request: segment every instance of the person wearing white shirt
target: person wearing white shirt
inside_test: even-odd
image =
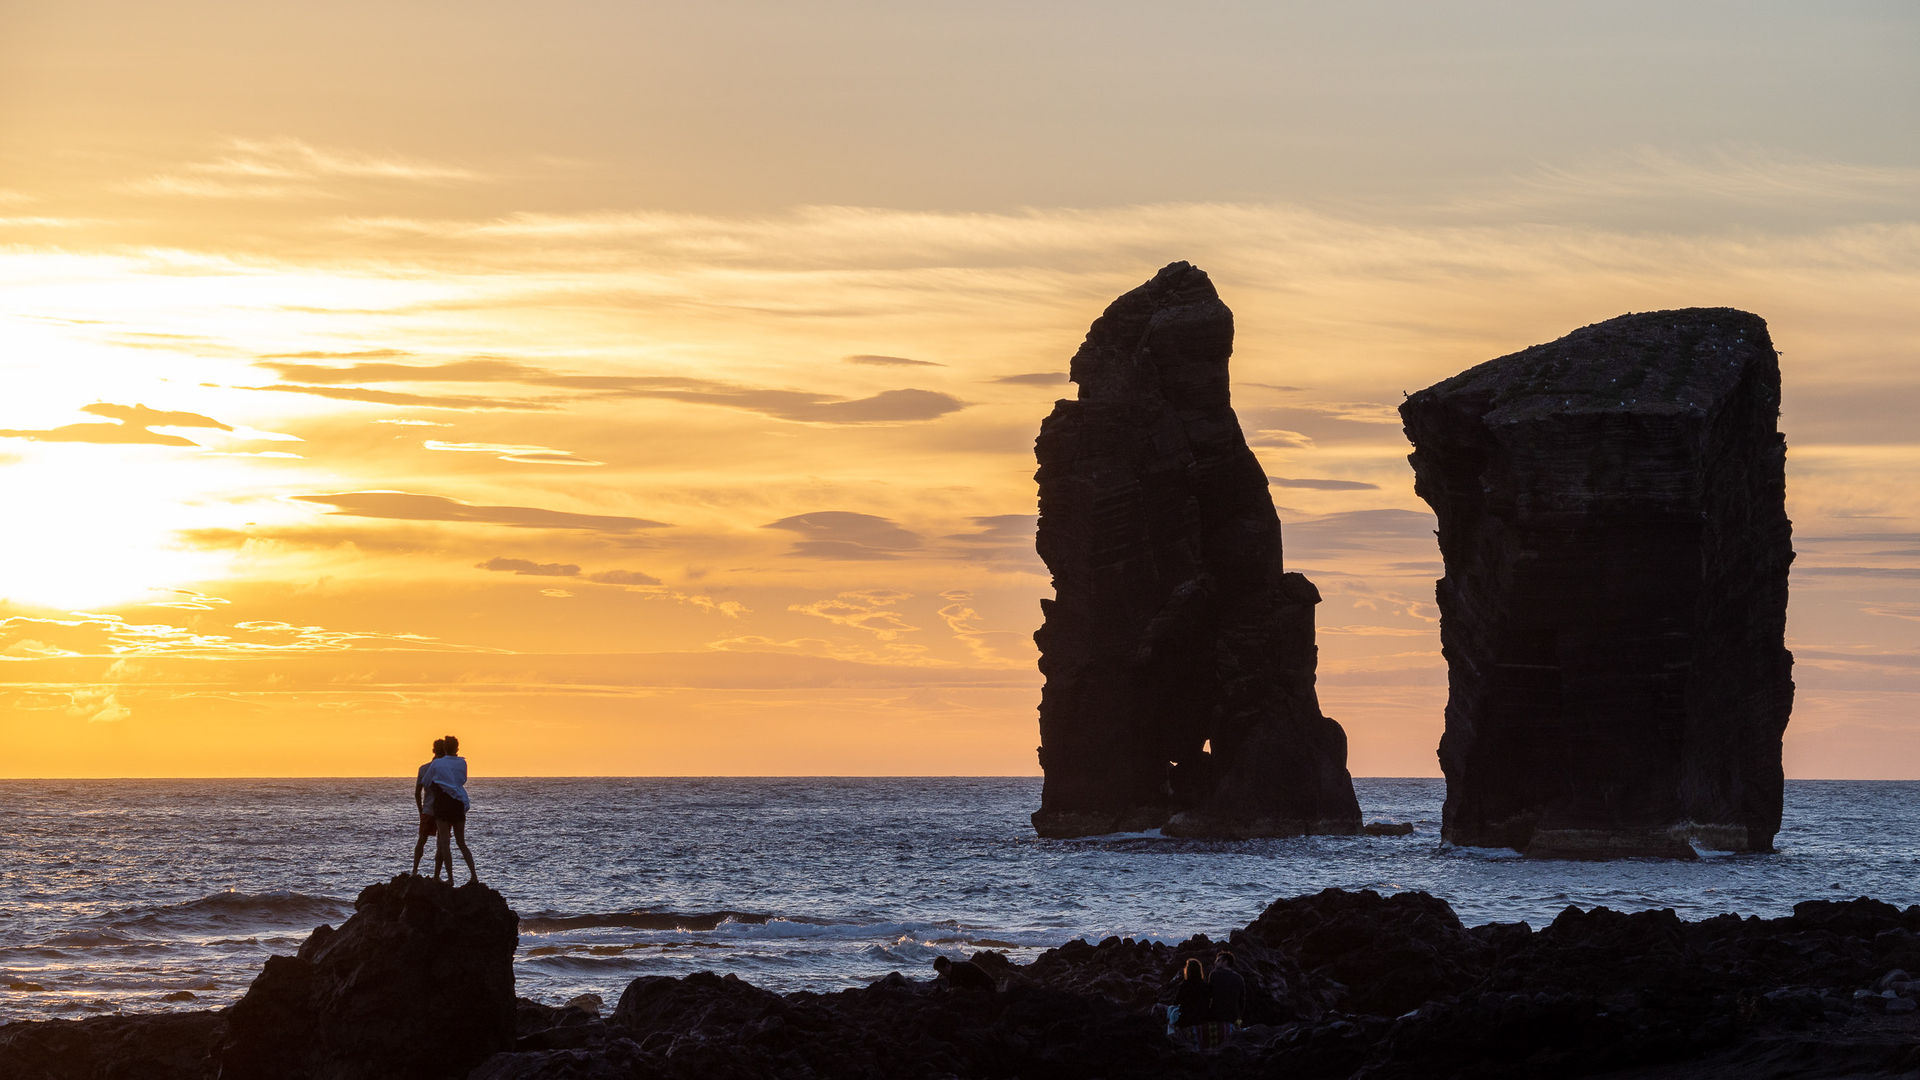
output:
[[[426,765],[421,778],[430,792],[438,840],[437,858],[449,864],[449,881],[452,875],[449,837],[457,843],[469,869],[469,885],[478,881],[473,857],[464,836],[464,824],[471,802],[465,789],[467,780],[467,762],[458,754],[459,744],[457,736],[447,735],[443,741],[447,752]]]

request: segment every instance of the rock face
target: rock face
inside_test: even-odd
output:
[[[219,1055],[221,1080],[347,1080],[351,1078],[463,1078],[481,1059],[514,1045],[515,1023],[512,959],[518,940],[517,917],[498,892],[476,884],[456,889],[439,881],[402,875],[362,890],[354,913],[339,930],[320,926],[293,957],[271,957],[245,996],[227,1012],[228,1031]]]
[[[1357,831],[1361,825],[1340,726],[1320,713],[1314,686],[1313,606],[1320,596],[1306,577],[1283,570],[1280,526],[1261,465],[1246,445],[1228,397],[1233,318],[1202,270],[1175,262],[1106,308],[1071,362],[1079,400],[1061,400],[1043,424],[1037,442],[1039,500],[1038,551],[1052,573],[1056,598],[1042,601],[1045,623],[1035,636],[1046,681],[1040,711],[1044,792],[1033,824],[1043,836],[1070,836],[1159,827],[1181,835],[1242,836]]]
[[[1623,316],[1486,363],[1410,396],[1401,406],[1419,495],[1436,510],[1445,574],[1437,589],[1450,692],[1439,756],[1448,784],[1442,835],[1456,844],[1506,847],[1550,857],[1693,856],[1690,837],[1722,850],[1769,851],[1780,824],[1783,792],[1781,741],[1792,703],[1791,656],[1783,644],[1792,536],[1784,505],[1784,440],[1778,430],[1779,366],[1763,319],[1733,309],[1689,309]]]
[[[643,977],[631,983],[606,1024],[576,1026],[589,1037],[565,1048],[547,1048],[535,1034],[474,1070],[472,1080],[580,1080],[864,1077],[1269,1078],[1576,1077],[1602,1074],[1640,1078],[1911,1077],[1920,1069],[1920,978],[1920,911],[1869,900],[1803,902],[1789,918],[1681,920],[1670,910],[1629,913],[1569,908],[1544,929],[1520,923],[1466,927],[1444,901],[1420,892],[1391,895],[1333,890],[1276,902],[1226,943],[1196,937],[1177,945],[1130,939],[1070,942],[1021,966],[992,951],[971,958],[998,983],[998,990],[962,990],[893,973],[865,987],[833,993],[772,993],[731,976]],[[1218,1050],[1198,1051],[1169,1039],[1157,1006],[1172,1001],[1186,959],[1211,964],[1224,943],[1245,980],[1244,1028]]]

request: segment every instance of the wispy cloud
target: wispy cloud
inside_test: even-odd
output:
[[[422,443],[427,450],[485,454],[493,456],[500,460],[518,463],[581,466],[601,466],[606,462],[584,458],[569,452],[542,446],[482,443],[457,443],[427,440]]]
[[[341,182],[419,184],[473,183],[487,178],[480,172],[446,163],[321,147],[291,137],[264,140],[232,139],[216,157],[186,164],[126,185],[126,190],[137,194],[239,199],[344,198]]]
[[[636,517],[584,514],[530,507],[473,505],[446,497],[394,491],[365,491],[331,494],[291,496],[296,500],[332,507],[329,514],[390,519],[476,523],[525,528],[577,530],[623,534],[641,530],[667,527],[667,523]]]

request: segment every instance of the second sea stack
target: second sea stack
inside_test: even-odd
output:
[[[1160,828],[1170,835],[1234,837],[1358,832],[1361,817],[1346,765],[1346,734],[1320,712],[1315,691],[1314,586],[1302,575],[1283,571],[1280,527],[1262,467],[1246,444],[1228,397],[1233,318],[1204,272],[1178,261],[1110,304],[1070,363],[1079,399],[1058,401],[1036,440],[1040,512],[1037,542],[1056,589],[1036,638],[1046,679],[1040,711],[1044,789],[1033,823],[1042,836],[1074,836]]]
[[[1746,312],[1716,307],[1625,315],[1486,363],[1410,396],[1401,406],[1419,495],[1435,509],[1445,570],[1437,591],[1450,691],[1439,761],[1448,781],[1442,835],[1456,844],[1509,847],[1543,857],[1693,856],[1692,840],[1719,850],[1770,851],[1783,811],[1782,737],[1792,704],[1791,656],[1783,643],[1792,537],[1784,503],[1785,442],[1777,427],[1781,375],[1764,320]]]

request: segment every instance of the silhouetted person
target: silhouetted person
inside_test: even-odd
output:
[[[446,754],[428,763],[424,777],[432,787],[433,811],[438,839],[437,858],[449,861],[449,881],[452,877],[449,844],[450,836],[456,841],[469,869],[469,885],[477,881],[477,871],[469,848],[464,838],[464,823],[471,803],[465,788],[467,780],[467,762],[458,754],[459,744],[456,736],[448,735],[444,739]]]
[[[1229,951],[1222,950],[1216,956],[1214,965],[1208,979],[1211,1019],[1238,1027],[1243,1021],[1246,987],[1245,981],[1233,966],[1234,958]]]
[[[1210,995],[1204,964],[1197,958],[1190,958],[1184,965],[1181,982],[1174,1003],[1173,1026],[1181,1028],[1191,1027],[1209,1019]]]
[[[414,793],[419,816],[418,834],[413,858],[412,873],[417,878],[418,869],[427,841],[437,835],[437,824],[434,817],[433,786],[426,776],[433,760],[420,766],[418,773]],[[452,879],[451,863],[443,847],[437,846],[432,875],[437,879],[444,865],[450,883]],[[446,755],[445,739],[437,739],[432,743],[433,759],[438,760]]]
[[[991,992],[997,991],[997,983],[986,971],[970,960],[955,962],[944,956],[937,956],[931,963],[942,980],[955,990],[980,990]]]

